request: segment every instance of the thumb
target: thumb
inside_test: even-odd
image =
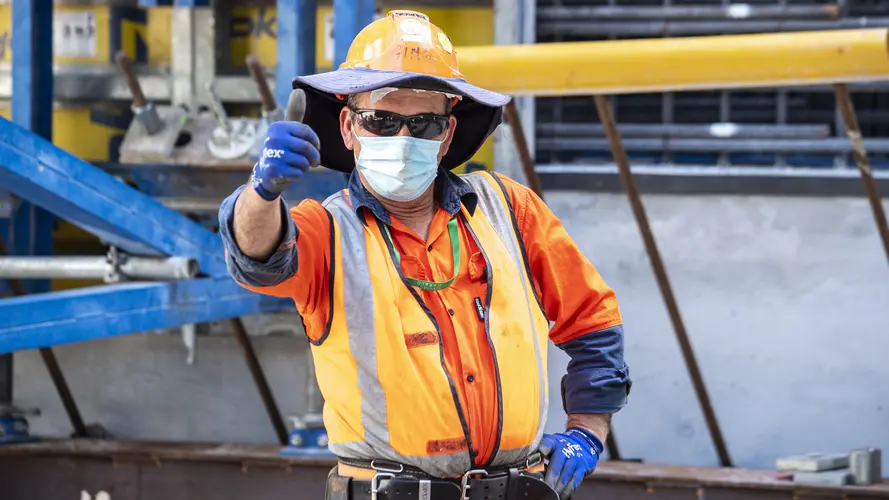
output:
[[[537,449],[545,456],[550,456],[553,452],[555,448],[555,442],[552,436],[548,434],[544,434],[542,439]]]

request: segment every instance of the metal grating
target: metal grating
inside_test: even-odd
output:
[[[634,161],[658,165],[691,165],[854,168],[831,87],[798,89],[693,92],[616,96],[611,101],[628,152]],[[739,5],[723,0],[539,0],[537,6],[537,42],[596,40],[849,28],[867,26],[889,26],[889,0],[751,0]],[[590,97],[537,98],[536,103],[536,147],[538,164],[596,164],[612,161]],[[889,168],[889,84],[849,85],[874,168]],[[739,9],[745,13],[743,20],[738,18]]]

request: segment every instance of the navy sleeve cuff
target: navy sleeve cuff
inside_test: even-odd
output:
[[[563,378],[561,386],[564,411],[568,414],[613,414],[625,406],[632,384],[628,368],[623,359],[623,325],[617,326],[590,333],[557,346],[570,356],[567,373]]]
[[[298,264],[296,240],[298,236],[298,228],[290,216],[285,202],[280,200],[282,222],[285,232],[274,253],[263,261],[257,261],[245,255],[240,249],[235,241],[233,230],[234,209],[236,201],[246,186],[241,186],[232,194],[223,201],[219,210],[219,230],[226,252],[226,262],[229,272],[236,281],[245,285],[256,287],[266,287],[278,285],[296,275]]]

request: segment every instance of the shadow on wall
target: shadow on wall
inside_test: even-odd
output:
[[[740,466],[773,468],[778,456],[809,452],[843,452],[869,446],[889,449],[889,343],[884,326],[889,320],[889,269],[866,199],[687,196],[645,196],[644,201],[733,461]],[[622,455],[651,461],[699,465],[719,464],[640,237],[625,196],[550,192],[546,200],[618,295],[626,325],[626,357],[635,384],[627,407],[615,417],[615,432]],[[549,430],[558,430],[564,423],[557,382],[568,359],[552,347]],[[889,475],[889,464],[884,464],[883,475]]]

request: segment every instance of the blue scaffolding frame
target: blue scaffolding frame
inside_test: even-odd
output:
[[[282,444],[290,441],[282,417],[239,317],[293,308],[290,300],[262,296],[238,286],[228,274],[219,237],[196,222],[164,206],[149,195],[131,188],[105,171],[52,145],[53,75],[52,64],[53,0],[14,0],[12,10],[12,72],[13,78],[12,121],[0,118],[0,186],[14,197],[10,223],[0,220],[0,238],[11,243],[9,252],[18,255],[51,255],[53,218],[62,218],[101,238],[104,242],[131,254],[190,257],[200,265],[199,278],[168,282],[133,282],[49,293],[49,280],[34,281],[11,287],[19,296],[0,300],[0,420],[9,424],[24,419],[12,405],[13,351],[38,348],[78,437],[87,437],[88,431],[53,353],[51,346],[230,318],[268,415]],[[279,29],[276,76],[277,98],[281,103],[288,101],[293,75],[315,72],[315,0],[278,0],[277,7]],[[352,37],[374,16],[370,0],[335,1],[337,54],[345,55]],[[209,0],[140,0],[141,8],[168,5],[178,8],[210,7]],[[316,190],[331,187],[331,176],[320,176]],[[28,436],[7,436],[2,443]],[[323,431],[308,429],[293,433]],[[305,185],[296,190],[305,194]]]
[[[198,260],[202,274],[201,278],[167,283],[134,283],[93,287],[61,292],[48,292],[48,281],[26,283],[29,296],[0,299],[0,353],[42,347],[291,308],[291,301],[260,296],[236,285],[227,274],[219,236],[150,197],[132,189],[99,168],[54,146],[50,141],[52,128],[53,84],[52,71],[52,0],[17,0],[13,2],[12,65],[13,81],[12,122],[0,118],[0,184],[17,198],[7,236],[1,235],[10,243],[12,253],[19,255],[50,255],[53,217],[63,218],[125,251],[146,255],[185,256]],[[287,102],[293,76],[315,71],[315,0],[280,0],[276,3],[279,27],[276,84],[278,101]],[[368,0],[335,0],[335,44],[338,64],[345,56],[350,42],[361,28],[373,19],[373,3]],[[208,5],[208,1],[140,1],[141,6],[199,7]]]

